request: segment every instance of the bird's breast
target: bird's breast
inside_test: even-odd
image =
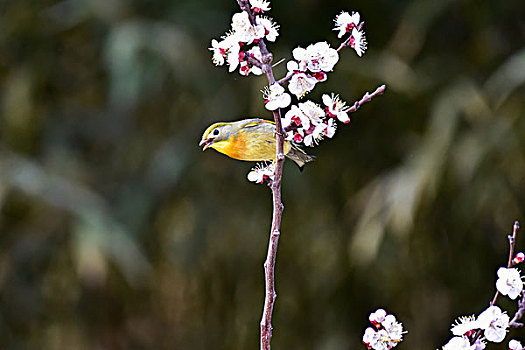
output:
[[[275,159],[275,155],[276,149],[274,135],[269,135],[257,133],[248,133],[242,131],[236,134],[232,135],[228,138],[230,139],[216,142],[210,146],[220,152],[232,158],[247,161],[271,161]],[[285,141],[284,148],[284,154],[287,154],[290,150],[291,146],[289,142]]]

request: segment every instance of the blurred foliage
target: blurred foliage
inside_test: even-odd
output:
[[[213,151],[202,153],[197,144],[203,131],[211,122],[257,116],[272,118],[262,105],[263,77],[246,79],[213,66],[208,49],[212,37],[218,38],[228,28],[232,12],[238,11],[236,1],[52,0],[3,0],[0,11],[0,349],[257,349],[263,297],[263,262],[266,251],[271,212],[270,191],[245,180],[251,164],[231,160]],[[335,138],[312,150],[318,160],[301,173],[287,162],[283,191],[285,209],[277,265],[277,286],[273,346],[277,349],[359,349],[369,313],[380,306],[397,315],[409,332],[399,349],[435,349],[448,341],[450,325],[457,316],[482,312],[494,294],[496,269],[507,262],[507,237],[516,219],[525,221],[525,7],[522,0],[494,1],[353,1],[273,2],[271,14],[281,24],[280,39],[270,46],[277,59],[290,57],[291,48],[323,39],[337,45],[332,20],[341,9],[358,9],[366,21],[369,49],[361,60],[349,50],[343,53],[334,73],[310,95],[313,100],[332,90],[351,102],[384,82],[388,92],[354,114],[352,124],[340,127]],[[509,336],[525,340],[524,330],[512,330]],[[516,305],[501,299],[501,305],[513,313]],[[525,249],[524,230],[518,237],[518,248]],[[285,64],[276,67],[277,78],[285,74]]]

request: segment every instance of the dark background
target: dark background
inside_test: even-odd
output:
[[[245,180],[252,164],[231,160],[211,150],[203,153],[198,145],[202,132],[210,123],[258,116],[269,119],[273,116],[264,109],[260,90],[267,84],[264,77],[245,78],[213,65],[208,47],[229,28],[231,15],[239,10],[235,1],[2,0],[0,10],[0,349],[256,349],[264,293],[262,264],[266,254],[271,212],[270,190]],[[295,2],[273,1],[271,15],[281,26],[278,42],[269,46],[277,59],[290,58],[292,48],[323,40],[339,45],[332,19],[343,9],[361,11],[370,48],[360,60],[350,48],[342,52],[334,73],[308,97],[319,102],[322,93],[336,91],[350,103],[385,82],[388,91],[352,115],[352,123],[340,127],[335,137],[308,151],[318,158],[301,173],[290,161],[285,164],[283,199],[285,207],[277,264],[277,298],[273,320],[275,349],[364,349],[361,340],[370,313],[380,306],[395,314],[409,332],[398,349],[437,349],[451,337],[450,326],[457,316],[481,313],[494,295],[497,268],[507,263],[508,235],[515,220],[525,220],[525,6],[522,0],[490,1],[305,1]],[[525,341],[525,331],[513,329],[504,343],[487,349],[504,349],[510,337]],[[502,296],[497,303],[513,315],[517,304]],[[275,68],[276,77],[282,77],[287,69],[284,63]],[[518,238],[518,248],[523,249],[525,228]]]

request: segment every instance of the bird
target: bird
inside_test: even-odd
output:
[[[276,143],[275,136],[276,130],[275,123],[271,121],[257,118],[253,118],[230,122],[218,122],[213,124],[206,129],[203,134],[199,146],[203,146],[203,151],[209,148],[212,148],[219,152],[224,154],[231,158],[244,161],[275,161],[276,157]],[[291,141],[284,140],[283,151],[284,155],[292,160],[296,163],[301,171],[305,164],[313,161],[315,157],[308,154]]]

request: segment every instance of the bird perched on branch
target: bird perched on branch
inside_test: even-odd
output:
[[[261,119],[256,118],[252,119],[247,119],[234,122],[221,122],[213,124],[206,129],[199,144],[204,150],[211,148],[232,158],[245,161],[275,161],[276,157],[276,145],[275,134],[276,130],[274,122]],[[292,160],[302,169],[306,163],[313,161],[314,157],[309,155],[290,141],[284,140],[283,151],[284,155]]]

